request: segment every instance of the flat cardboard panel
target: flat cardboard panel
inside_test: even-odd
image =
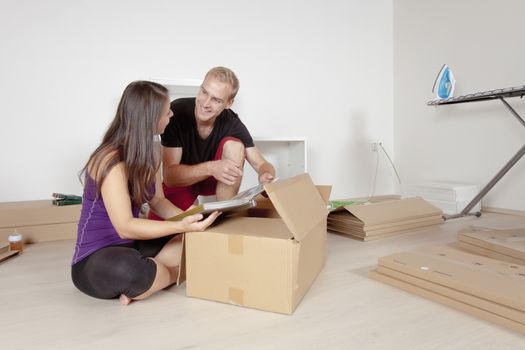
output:
[[[328,229],[334,232],[344,234],[352,238],[367,242],[367,241],[371,241],[386,238],[417,233],[420,233],[431,228],[436,223],[431,223],[424,226],[416,227],[418,228],[407,229],[400,231],[376,235],[366,235],[366,233],[357,233],[349,232],[344,230],[338,231],[338,228],[329,227]]]
[[[496,252],[492,250],[479,247],[480,246],[470,244],[464,241],[460,240],[458,243],[459,248],[460,248],[478,255],[485,256],[490,258],[508,262],[516,264],[525,265],[525,260],[519,259],[503,254]]]
[[[22,226],[16,227],[16,231],[22,235],[23,239],[26,244],[60,240],[69,239],[76,239],[78,223],[76,222],[72,222],[70,223],[61,223],[44,225],[26,226]],[[7,242],[7,237],[14,232],[15,228],[4,228],[0,230],[0,242]]]
[[[499,230],[461,230],[458,234],[458,240],[489,250],[516,258],[516,259],[525,260],[525,228],[521,229]]]
[[[475,255],[444,246],[429,246],[419,248],[415,251],[392,254],[379,259],[379,265],[469,294],[474,295],[513,308],[525,311],[525,271],[525,267]]]
[[[0,263],[14,256],[19,254],[21,252],[18,250],[10,250],[8,245],[4,246],[0,246]]]
[[[442,211],[419,197],[396,200],[375,203],[367,205],[361,205],[345,206],[345,209],[360,220],[367,226],[386,224],[403,220],[407,220],[421,218],[431,216],[442,215]]]
[[[432,291],[455,300],[507,318],[525,325],[525,312],[507,307],[503,305],[486,300],[473,295],[468,294],[437,284],[409,275],[382,266],[378,266],[377,271],[378,272],[388,276],[405,282],[424,289]]]
[[[417,219],[417,221],[404,221],[393,224],[391,226],[387,225],[382,225],[381,224],[382,228],[375,228],[376,226],[372,228],[359,229],[340,221],[339,222],[333,221],[329,216],[328,221],[330,227],[335,227],[346,230],[351,233],[356,234],[364,233],[367,236],[380,235],[402,231],[408,230],[431,225],[435,225],[441,223],[443,220],[441,216],[437,216],[435,217],[430,217],[423,219]]]
[[[38,200],[36,201],[10,202],[0,203],[0,228],[13,228],[21,226],[30,226],[73,222],[78,222],[80,215],[81,205],[54,206],[50,200]]]
[[[374,279],[428,299],[434,301],[438,302],[456,309],[470,314],[474,316],[518,332],[525,334],[525,327],[523,324],[481,309],[455,300],[445,296],[429,290],[415,286],[411,284],[388,276],[380,273],[374,270],[369,272],[369,276]]]
[[[351,228],[368,231],[386,229],[391,229],[396,227],[430,221],[443,221],[442,215],[438,215],[426,216],[421,218],[402,220],[390,223],[377,225],[368,225],[357,219],[355,217],[353,218],[347,213],[337,213],[335,214],[330,214],[328,217],[328,221],[337,224],[343,225]]]
[[[347,234],[352,237],[366,241],[390,236],[397,234],[412,232],[417,229],[438,224],[443,222],[441,211],[420,198],[407,198],[403,199],[390,199],[371,204],[363,205],[352,205],[344,206],[342,210],[331,211],[328,217],[328,229],[340,233]]]
[[[309,175],[305,173],[288,179],[276,181],[265,186],[266,191],[275,208],[296,239],[300,241],[322,221],[325,221],[328,213],[326,205],[319,192],[315,187]]]

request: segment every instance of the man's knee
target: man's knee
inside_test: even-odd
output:
[[[235,140],[228,140],[224,143],[222,153],[222,159],[228,159],[242,163],[244,162],[245,154],[245,148],[243,143],[239,141]]]

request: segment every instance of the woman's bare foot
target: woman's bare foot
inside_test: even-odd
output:
[[[121,294],[119,298],[119,301],[121,305],[127,305],[131,303],[132,299],[127,297],[126,295],[122,294]]]

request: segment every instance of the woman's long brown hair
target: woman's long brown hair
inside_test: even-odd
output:
[[[115,117],[105,134],[101,143],[92,154],[81,172],[87,176],[89,167],[91,177],[97,182],[99,193],[106,176],[113,167],[120,162],[124,163],[128,179],[128,187],[132,203],[139,206],[153,197],[155,177],[160,164],[160,151],[155,144],[154,137],[157,132],[158,122],[165,103],[169,100],[167,88],[154,82],[142,81],[135,81],[128,85],[124,91],[118,106]]]

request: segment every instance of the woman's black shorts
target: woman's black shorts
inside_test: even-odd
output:
[[[118,298],[122,293],[129,298],[134,298],[149,290],[155,280],[157,268],[155,262],[150,257],[155,257],[168,241],[175,236],[171,235],[157,239],[137,241],[129,245],[109,246],[101,249],[74,264],[71,271],[73,283],[78,289],[86,294],[96,298],[107,299]]]

